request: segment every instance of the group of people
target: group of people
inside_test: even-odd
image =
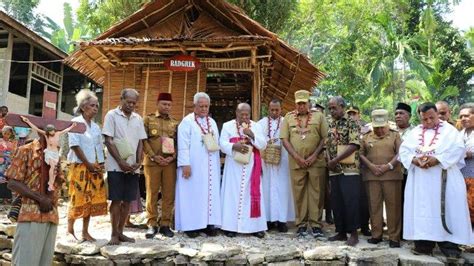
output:
[[[197,92],[193,97],[194,110],[180,121],[171,116],[172,94],[159,93],[156,111],[143,118],[135,111],[140,94],[134,89],[124,89],[121,94],[121,105],[106,113],[102,129],[93,121],[98,112],[98,99],[91,91],[81,91],[77,97],[77,115],[72,121],[86,124],[85,134],[69,133],[69,189],[68,232],[75,237],[74,221],[83,218],[82,240],[95,241],[88,231],[90,217],[107,214],[107,199],[111,201],[109,209],[112,227],[110,245],[136,241],[123,233],[130,211],[130,202],[137,199],[140,169],[143,164],[146,187],[147,239],[159,234],[172,238],[175,231],[181,231],[191,238],[204,234],[215,237],[221,230],[229,238],[241,233],[263,238],[266,230],[288,231],[287,222],[294,221],[298,238],[310,234],[316,238],[324,237],[321,220],[328,192],[331,207],[326,209],[326,221],[333,212],[336,233],[328,241],[344,241],[354,247],[358,242],[358,229],[371,236],[368,243],[377,244],[383,240],[384,217],[383,206],[385,202],[389,244],[391,248],[400,247],[400,239],[415,240],[414,253],[429,255],[437,242],[444,254],[455,257],[461,253],[458,244],[473,245],[472,223],[474,215],[474,164],[472,154],[474,147],[474,104],[466,104],[461,107],[460,118],[464,129],[460,132],[441,113],[446,103],[425,103],[416,110],[421,122],[418,126],[410,125],[412,111],[409,105],[400,102],[396,107],[393,126],[389,121],[389,112],[383,109],[372,110],[371,123],[363,126],[356,108],[347,108],[345,100],[339,96],[331,98],[327,105],[329,117],[325,116],[323,105],[311,109],[308,91],[303,90],[295,92],[295,110],[283,115],[280,101],[272,100],[268,105],[268,115],[259,121],[251,121],[251,106],[241,102],[237,107],[234,119],[223,124],[221,131],[209,113],[211,100],[205,92]],[[14,260],[19,265],[34,265],[34,261],[51,261],[58,221],[56,189],[52,198],[39,194],[40,161],[43,157],[38,140],[20,147],[6,174],[11,189],[23,196],[13,251]],[[57,170],[54,186],[62,183],[61,171]],[[41,235],[41,241],[28,241],[27,235]],[[225,155],[224,167],[221,172],[221,152]],[[162,200],[160,217],[158,210],[159,192]],[[34,248],[41,243],[45,246],[42,250]]]

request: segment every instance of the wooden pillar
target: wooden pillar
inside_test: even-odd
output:
[[[253,73],[253,77],[252,82],[253,80],[252,93],[251,95],[252,99],[252,103],[251,101],[252,109],[252,120],[257,121],[260,119],[260,110],[261,106],[260,99],[260,93],[261,89],[260,82],[260,72],[258,64],[254,69]]]
[[[148,65],[146,69],[145,87],[144,90],[144,101],[143,108],[142,117],[146,117],[144,116],[148,113],[146,112],[147,106],[148,96],[149,82],[150,66]]]
[[[0,105],[6,105],[6,100],[8,93],[10,77],[11,62],[12,58],[13,44],[14,35],[10,33],[8,34],[7,49],[5,57],[4,68],[3,86],[0,91]]]
[[[61,79],[61,83],[59,87],[59,90],[57,102],[56,116],[57,118],[60,111],[61,111],[62,101],[63,88],[64,78],[64,63],[61,62],[60,73]]]
[[[26,93],[26,97],[28,100],[29,101],[31,93],[32,73],[32,69],[33,63],[30,62],[34,60],[34,48],[32,44],[30,44],[29,57],[30,64],[29,62],[28,66],[28,70],[27,83]]]

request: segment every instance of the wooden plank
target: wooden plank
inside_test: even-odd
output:
[[[148,90],[149,88],[149,80],[150,72],[149,65],[146,70],[145,86],[144,93],[144,100],[142,116],[143,117],[147,114],[146,110],[147,110]]]
[[[187,88],[188,76],[188,72],[185,72],[184,90],[184,94],[183,98],[184,98],[182,106],[183,106],[183,112],[182,116],[184,117],[186,115],[185,110],[186,112],[186,100]]]
[[[173,76],[173,72],[171,71],[169,71],[169,78],[168,89],[168,93],[171,93],[172,88]]]

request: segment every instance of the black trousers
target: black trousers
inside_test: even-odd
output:
[[[347,175],[342,174],[334,176],[330,176],[331,190],[331,204],[334,216],[334,220],[337,233],[350,233],[356,230],[360,227],[360,189],[361,183],[359,175]]]
[[[401,239],[403,239],[403,223],[404,217],[403,219],[404,213],[404,202],[405,190],[407,179],[407,174],[405,173],[403,174],[402,189],[401,206],[401,223],[402,223],[400,235]]]

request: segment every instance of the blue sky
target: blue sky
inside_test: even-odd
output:
[[[459,5],[455,6],[452,13],[448,14],[446,18],[449,20],[453,21],[453,25],[461,30],[465,31],[474,26],[474,0],[462,0]],[[41,0],[39,5],[37,11],[50,17],[54,20],[59,24],[62,25],[63,13],[63,3],[66,2],[70,3],[74,10],[78,8],[79,4],[79,0]]]

